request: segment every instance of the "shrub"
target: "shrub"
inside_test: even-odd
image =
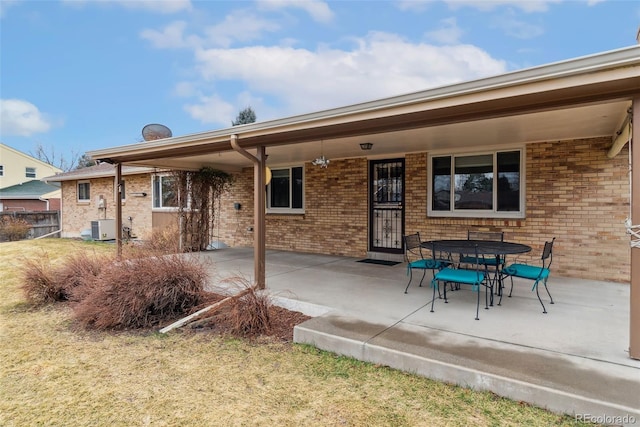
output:
[[[81,301],[94,285],[104,266],[113,262],[114,258],[103,254],[98,257],[95,253],[91,257],[85,252],[78,252],[65,260],[61,267],[57,268],[54,273],[55,280],[58,286],[62,291],[62,295],[65,300],[76,301]]]
[[[0,220],[0,240],[5,240],[14,241],[21,240],[25,239],[28,235],[32,227],[30,223],[23,219],[9,216],[3,216]]]
[[[22,275],[23,282],[22,287],[23,292],[28,302],[34,305],[41,305],[66,299],[64,290],[60,286],[56,278],[49,259],[45,252],[41,257],[27,259],[23,262]]]
[[[124,248],[124,252],[128,258],[136,258],[147,257],[150,255],[176,254],[180,252],[180,240],[179,231],[177,225],[174,225],[163,228],[154,228],[149,239],[139,242],[131,241]]]
[[[204,287],[208,278],[204,266],[189,258],[176,254],[159,257],[141,258],[111,263],[103,268],[100,275],[84,297],[74,306],[75,318],[86,327],[98,329],[115,329],[142,328],[154,326],[188,313],[205,298]]]
[[[270,298],[266,293],[258,291],[248,283],[244,283],[245,290],[235,297],[230,304],[228,315],[231,322],[233,334],[247,337],[260,335],[269,333],[271,328],[270,308],[272,305]]]
[[[79,252],[64,260],[63,264],[57,267],[51,265],[48,255],[44,253],[41,257],[26,259],[23,264],[22,273],[23,283],[22,287],[25,297],[30,304],[38,305],[69,300],[78,301],[84,296],[93,285],[103,266],[111,262],[109,258],[99,258],[95,256],[91,257],[84,252]]]

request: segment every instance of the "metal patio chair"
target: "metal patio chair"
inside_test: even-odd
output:
[[[435,274],[435,270],[443,269],[449,263],[446,259],[430,258],[424,258],[422,243],[419,232],[412,234],[403,236],[405,255],[405,260],[407,263],[407,274],[409,277],[409,281],[406,286],[404,293],[408,293],[408,289],[411,283],[413,274],[413,270],[417,270],[422,271],[422,275],[419,286],[421,287],[427,270],[432,270]]]
[[[431,307],[431,312],[434,312],[435,292],[437,288],[440,294],[438,282],[446,282],[443,288],[444,302],[448,304],[446,283],[450,283],[471,285],[472,290],[477,293],[476,310],[476,315],[475,319],[479,321],[480,286],[485,286],[485,309],[488,309],[488,290],[492,288],[490,281],[486,281],[485,268],[480,266],[477,245],[472,253],[462,255],[475,256],[474,268],[469,269],[448,267],[442,269],[434,273],[434,277],[431,284],[433,288],[433,297]],[[432,243],[432,251],[435,255],[435,244]]]
[[[472,255],[464,255],[460,254],[460,263],[463,264],[473,265],[477,262],[484,267],[488,279],[492,281],[492,285],[497,285],[495,293],[500,294],[502,289],[502,284],[500,280],[500,270],[504,265],[505,261],[504,257],[490,256],[480,255],[479,257],[475,257]],[[504,241],[504,232],[496,231],[482,231],[468,230],[467,240]]]
[[[511,281],[511,288],[508,296],[511,297],[513,289],[513,278],[516,277],[531,280],[533,280],[533,284],[532,291],[535,290],[538,298],[543,308],[543,313],[547,313],[546,308],[539,294],[539,283],[542,282],[550,299],[550,304],[555,304],[547,286],[547,283],[553,258],[553,246],[555,237],[550,241],[545,242],[541,258],[541,265],[537,266],[523,263],[514,263],[502,269],[502,277],[510,277]],[[502,294],[500,300],[502,299]]]

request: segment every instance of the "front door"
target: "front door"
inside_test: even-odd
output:
[[[370,238],[369,244],[370,252],[403,253],[402,240],[404,225],[404,159],[387,160],[371,161],[370,166],[370,207],[369,222]]]

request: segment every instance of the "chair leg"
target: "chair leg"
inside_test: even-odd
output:
[[[534,284],[534,287],[536,291],[537,296],[543,308],[543,313],[545,314],[547,313],[546,308],[544,305],[542,300],[539,294],[539,287],[536,285],[538,285],[538,281],[537,280]]]
[[[547,284],[547,279],[544,279],[543,283],[546,291],[549,296],[550,300],[550,304],[554,304],[553,298],[552,297],[548,289]]]
[[[422,287],[422,284],[426,274],[426,269],[423,269],[423,274],[419,284],[419,287]]]
[[[480,290],[478,287],[477,294],[477,300],[476,311],[476,315],[475,320],[479,320],[479,308],[480,294]],[[485,298],[486,300],[486,295]]]
[[[513,276],[510,276],[511,284],[510,292],[508,296],[509,297],[513,296],[512,295],[513,287]]]
[[[434,278],[432,281],[433,293],[432,297],[431,312],[434,312],[434,308],[435,298],[436,287],[438,287],[438,283]],[[440,292],[438,288],[438,293]]]
[[[409,281],[405,289],[404,293],[406,294],[408,293],[408,289],[412,280],[412,270],[413,269],[409,268],[409,277],[410,275]]]

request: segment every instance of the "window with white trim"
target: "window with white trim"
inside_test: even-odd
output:
[[[429,156],[428,216],[515,218],[524,218],[524,171],[523,150],[509,150],[469,154],[433,155]]]
[[[178,207],[178,197],[176,179],[174,176],[168,175],[155,175],[153,178],[153,208],[159,209],[168,208],[174,209]]]
[[[89,202],[90,200],[90,182],[88,181],[78,181],[77,186],[77,198],[78,202]]]
[[[301,166],[291,166],[293,167],[271,169],[271,180],[267,187],[267,208],[270,213],[300,213],[304,212],[304,168]]]
[[[26,167],[25,170],[25,177],[28,178],[36,178],[36,168],[34,167]]]

